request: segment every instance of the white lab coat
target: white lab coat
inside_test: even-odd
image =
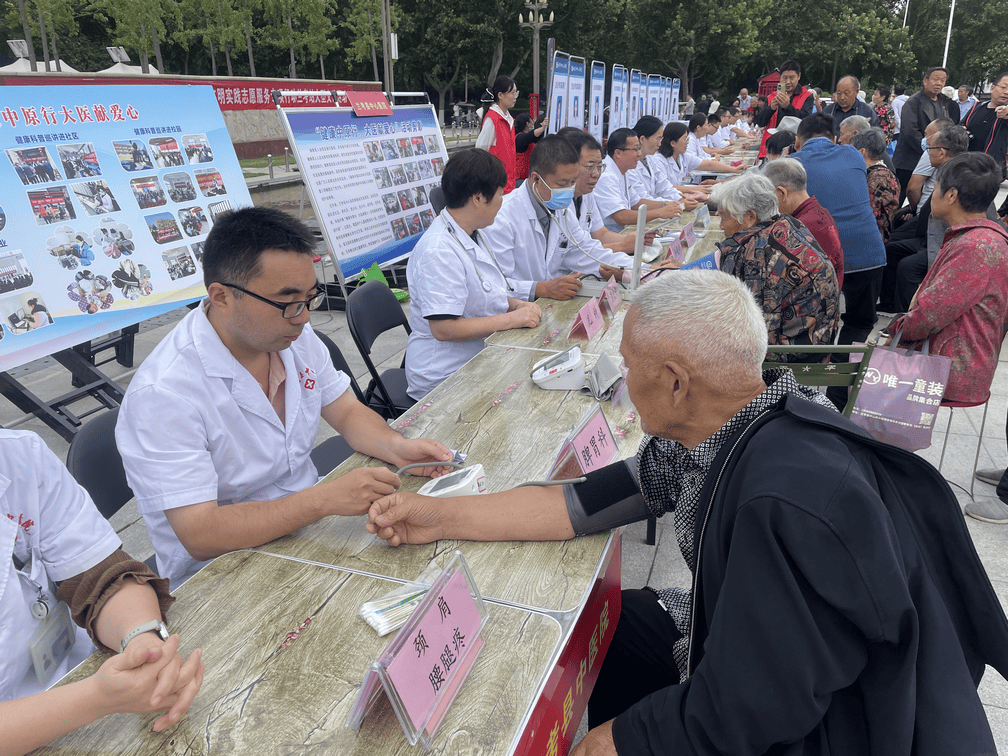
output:
[[[501,271],[483,244],[478,244],[460,227],[446,210],[441,213],[424,233],[411,254],[407,268],[407,276],[410,283],[410,320],[412,329],[406,351],[406,373],[409,396],[419,400],[461,367],[485,347],[485,339],[458,342],[438,341],[431,333],[428,317],[438,315],[451,315],[459,317],[484,317],[508,312],[508,285]],[[491,292],[486,292],[482,286],[484,281],[490,284]],[[486,239],[485,232],[478,232],[478,238]]]
[[[158,574],[169,579],[173,590],[207,563],[196,561],[182,545],[165,517],[164,510],[215,500],[221,505],[281,498],[315,484],[319,475],[309,456],[317,434],[321,409],[340,397],[349,386],[349,377],[334,369],[328,350],[308,325],[290,347],[279,352],[285,368],[285,423],[281,422],[260,385],[223,344],[207,318],[204,303],[190,312],[144,361],[128,387],[117,421],[116,438],[124,468],[157,555]]]
[[[507,278],[515,288],[514,297],[533,301],[535,284],[574,272],[598,275],[600,263],[587,254],[613,267],[628,267],[628,255],[607,249],[587,234],[579,224],[572,204],[565,210],[556,214],[559,221],[550,220],[548,240],[538,220],[530,191],[531,181],[507,196],[492,225],[486,229],[486,236]]]
[[[635,168],[627,172],[627,178],[633,191],[642,198],[660,201],[678,201],[682,195],[667,180],[664,169],[659,168],[657,164],[664,161],[664,157],[657,155],[642,157]]]
[[[618,211],[631,209],[637,205],[642,198],[632,187],[626,175],[622,173],[611,157],[606,155],[604,162],[606,166],[593,191],[596,203],[602,215],[605,226],[611,230],[619,232],[625,227],[612,220],[610,216]]]
[[[34,694],[55,683],[94,651],[95,647],[84,630],[75,626],[76,636],[69,653],[55,669],[45,686],[38,682],[29,651],[29,642],[40,622],[31,615],[30,608],[42,587],[51,613],[57,606],[54,582],[62,581],[86,571],[120,548],[121,542],[85,492],[72,478],[66,468],[33,432],[0,430],[0,700],[11,700]],[[25,565],[20,571],[16,570],[12,556]]]
[[[691,183],[695,183],[690,175],[694,171],[698,169],[707,156],[702,158],[688,151],[678,157],[678,163],[674,157],[662,158],[657,162],[663,163],[667,180],[674,185],[683,185]]]
[[[687,149],[685,154],[694,156],[702,160],[708,159],[710,155],[702,149],[706,145],[706,136],[702,139],[694,133],[689,134]]]
[[[582,196],[580,213],[574,208],[572,202],[572,208],[579,225],[587,234],[591,235],[604,227],[603,218],[598,208],[593,191]]]

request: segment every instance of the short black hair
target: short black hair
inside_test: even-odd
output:
[[[612,157],[617,149],[624,150],[628,139],[637,137],[637,135],[632,129],[626,128],[619,128],[612,132],[608,138],[606,149],[608,156]]]
[[[876,89],[884,100],[888,101],[890,96],[891,92],[890,88],[886,85],[879,85]]]
[[[729,115],[740,115],[741,111],[740,106],[733,105],[728,108]]]
[[[851,139],[850,144],[856,149],[860,150],[864,149],[869,159],[874,160],[882,160],[886,150],[886,141],[884,133],[881,128],[875,127],[858,133]]]
[[[962,84],[956,89],[964,89],[967,91],[967,95],[969,96],[973,94],[973,88],[970,86],[966,84]]]
[[[671,121],[665,127],[661,144],[658,151],[663,156],[667,158],[672,157],[673,153],[672,143],[678,141],[683,135],[687,133],[687,125],[678,121]]]
[[[943,124],[937,133],[933,135],[935,144],[929,146],[944,148],[954,156],[967,151],[969,147],[970,136],[968,131],[963,127],[950,122]]]
[[[906,90],[906,86],[901,83],[896,83],[893,88],[893,92],[895,96],[899,96],[904,94]]]
[[[1008,77],[1008,71],[1004,71],[994,76],[991,80],[991,86],[996,85],[1000,83],[1003,78]]]
[[[506,75],[498,75],[489,90],[494,102],[498,102],[500,94],[508,92],[515,87],[515,81]]]
[[[780,130],[768,137],[765,143],[767,153],[777,155],[782,155],[785,148],[793,148],[795,143],[795,134],[789,131],[784,130]]]
[[[717,123],[719,125],[721,118],[716,112],[707,116],[707,122],[712,124]]]
[[[502,161],[494,155],[482,149],[473,148],[459,151],[451,155],[442,174],[441,186],[447,208],[457,209],[466,205],[473,196],[480,194],[488,201],[492,200],[498,189],[505,187],[507,183],[507,175]]]
[[[522,133],[524,131],[528,124],[532,123],[532,119],[530,115],[526,113],[522,113],[515,118],[514,127],[514,131],[516,135]]]
[[[934,66],[927,69],[922,78],[927,79],[936,71],[942,71],[948,75],[948,70],[941,66]]]
[[[794,60],[790,59],[781,64],[779,71],[781,74],[787,71],[792,71],[796,72],[800,77],[801,73],[801,68],[799,63]]]
[[[801,120],[797,130],[797,136],[804,141],[817,137],[826,137],[833,140],[834,136],[834,121],[832,117],[820,112],[807,116]]]
[[[640,137],[650,137],[662,129],[662,121],[654,115],[643,115],[633,127],[634,132]]]
[[[579,164],[580,155],[568,141],[558,135],[550,135],[542,138],[535,146],[530,157],[529,172],[534,172],[543,177],[553,174],[559,166],[564,165]]]
[[[941,197],[952,188],[957,189],[959,205],[967,212],[976,213],[985,211],[994,200],[1000,187],[1002,176],[1000,167],[992,157],[983,152],[966,152],[951,159],[938,168],[935,174],[935,193],[941,192]]]
[[[691,133],[695,132],[699,127],[707,123],[707,116],[702,113],[696,113],[690,117],[688,124],[688,131]]]
[[[268,250],[282,250],[310,256],[314,253],[315,239],[312,233],[301,221],[286,213],[270,207],[250,207],[229,210],[218,217],[205,242],[203,257],[204,284],[208,287],[213,283],[231,284],[244,287],[261,272],[261,254]]]
[[[584,148],[591,150],[596,150],[602,153],[603,151],[602,147],[596,139],[589,133],[575,127],[570,127],[559,130],[558,135],[568,141],[579,155],[579,159]]]

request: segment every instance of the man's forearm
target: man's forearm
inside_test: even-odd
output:
[[[530,486],[494,494],[442,499],[445,515],[443,523],[443,538],[478,541],[506,541],[511,540],[544,541],[571,539],[575,535],[567,510],[562,486]]]

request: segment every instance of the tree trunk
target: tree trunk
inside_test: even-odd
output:
[[[522,65],[531,52],[531,46],[525,53],[510,75],[510,79],[515,79],[517,75],[520,70]]]
[[[165,73],[160,45],[156,25],[155,23],[152,27],[152,39],[154,47],[157,65],[158,73]]]
[[[501,36],[494,51],[491,68],[487,80],[486,87],[489,89],[492,85],[498,74],[499,68],[502,62],[503,56],[503,39]]]
[[[146,48],[146,29],[144,24],[140,24],[141,36],[141,65],[142,73],[146,75],[149,73],[149,67],[148,56]]]
[[[190,73],[188,71],[189,55],[190,52],[188,47],[185,48],[184,70],[184,74],[187,75]]]
[[[325,78],[324,61],[324,57],[320,52],[319,56],[319,60],[321,73],[321,77],[324,82]]]
[[[837,63],[838,65],[839,50],[835,53],[832,72],[832,81],[830,89],[831,93],[835,91],[836,83]]]
[[[211,27],[209,18],[205,17],[208,32],[207,39],[211,56],[212,70],[212,75],[217,76],[217,67],[214,47],[212,37],[209,33]]]
[[[57,37],[50,13],[49,18],[49,26],[52,45],[53,56],[55,64],[55,70],[58,72],[62,72],[57,45]]]
[[[18,6],[23,28],[24,39],[27,44],[30,67],[33,72],[37,72],[37,63],[34,48],[33,38],[31,32],[25,7],[25,0],[18,0]]]
[[[377,63],[376,50],[373,33],[372,21],[370,9],[369,7],[367,10],[369,38],[372,60],[373,64],[374,76],[375,81],[380,81]]]
[[[292,44],[289,49],[290,57],[289,74],[289,78],[293,79],[297,79],[296,70],[296,66],[294,46]],[[292,16],[291,11],[288,9],[287,18],[287,24],[291,33],[291,38],[293,41]]]
[[[41,39],[42,43],[45,67],[46,72],[50,72],[50,61],[46,30],[43,18],[43,13],[40,9],[39,14],[39,19]]]
[[[446,82],[437,79],[429,73],[424,73],[424,77],[430,86],[438,92],[439,99],[438,112],[438,120],[441,125],[445,123],[444,119],[445,115],[445,97],[446,93],[453,85],[457,78],[459,67],[457,62],[455,71],[450,79]]]
[[[225,40],[224,47],[225,55],[228,73],[228,77],[233,76],[232,67],[229,49],[229,43]]]
[[[248,53],[250,68],[250,76],[254,78],[256,77],[253,55],[251,37],[251,27],[250,18],[246,16],[246,34]]]

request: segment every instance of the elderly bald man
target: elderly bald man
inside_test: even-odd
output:
[[[858,96],[861,86],[857,77],[848,75],[839,80],[833,97],[833,101],[824,108],[823,112],[834,120],[834,135],[838,140],[841,135],[841,124],[848,118],[854,116],[862,116],[869,120],[871,128],[879,125],[878,116],[872,108]]]
[[[677,271],[641,288],[625,319],[620,350],[628,369],[627,388],[648,436],[636,458],[590,473],[584,483],[551,488],[533,487],[480,496],[437,499],[399,492],[372,505],[368,528],[395,545],[448,538],[476,540],[563,539],[674,511],[674,534],[696,589],[623,591],[620,619],[589,703],[591,730],[572,755],[673,754],[852,753],[887,756],[927,744],[927,753],[994,753],[994,742],[976,689],[986,661],[1008,673],[1008,624],[967,533],[956,499],[933,466],[912,454],[878,443],[825,404],[824,397],[798,385],[789,368],[760,372],[768,343],[763,314],[743,282],[718,271]]]

